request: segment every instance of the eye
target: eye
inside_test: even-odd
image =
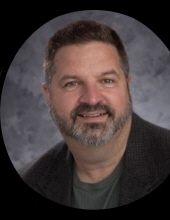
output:
[[[103,78],[102,83],[111,84],[115,82],[113,79],[104,79]]]
[[[77,83],[79,82],[73,81],[67,83],[63,86],[66,87],[73,87],[79,84]]]
[[[65,89],[67,91],[72,91],[80,87],[78,86],[81,85],[81,82],[77,81],[71,81],[69,82],[68,82],[63,85],[63,89]]]
[[[115,80],[114,79],[106,78],[104,79],[102,79],[101,82],[105,87],[113,87],[115,84]]]

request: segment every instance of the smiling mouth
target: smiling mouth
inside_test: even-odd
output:
[[[99,117],[107,114],[107,112],[103,113],[99,113],[91,114],[79,114],[77,115],[83,117],[88,118],[86,117],[92,118]]]

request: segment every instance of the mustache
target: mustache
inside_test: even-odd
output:
[[[95,105],[90,105],[86,103],[83,103],[81,104],[74,109],[73,110],[71,113],[71,117],[73,120],[74,122],[76,119],[77,115],[78,115],[85,111],[88,112],[100,110],[102,110],[106,111],[106,112],[108,115],[113,117],[115,115],[115,111],[112,109],[107,105],[102,103],[98,103]]]

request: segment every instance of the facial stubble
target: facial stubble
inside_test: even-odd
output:
[[[117,117],[116,114],[115,109],[111,108],[107,105],[99,102],[94,106],[92,106],[86,103],[82,103],[71,112],[69,117],[64,117],[58,112],[57,111],[51,103],[53,102],[51,100],[49,106],[49,111],[52,118],[54,122],[58,127],[61,133],[67,136],[71,137],[76,140],[80,143],[86,146],[96,147],[104,145],[108,142],[115,136],[118,131],[122,129],[129,117],[132,113],[132,105],[131,96],[128,88],[128,97],[126,106],[123,112],[121,112]],[[84,111],[88,112],[93,111],[98,111],[103,110],[106,112],[107,116],[106,122],[95,122],[91,123],[91,122],[87,123],[83,122],[80,120],[78,120],[78,116]]]

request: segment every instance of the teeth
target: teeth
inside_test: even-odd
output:
[[[83,115],[83,117],[97,117],[104,114],[95,114],[93,115]]]

